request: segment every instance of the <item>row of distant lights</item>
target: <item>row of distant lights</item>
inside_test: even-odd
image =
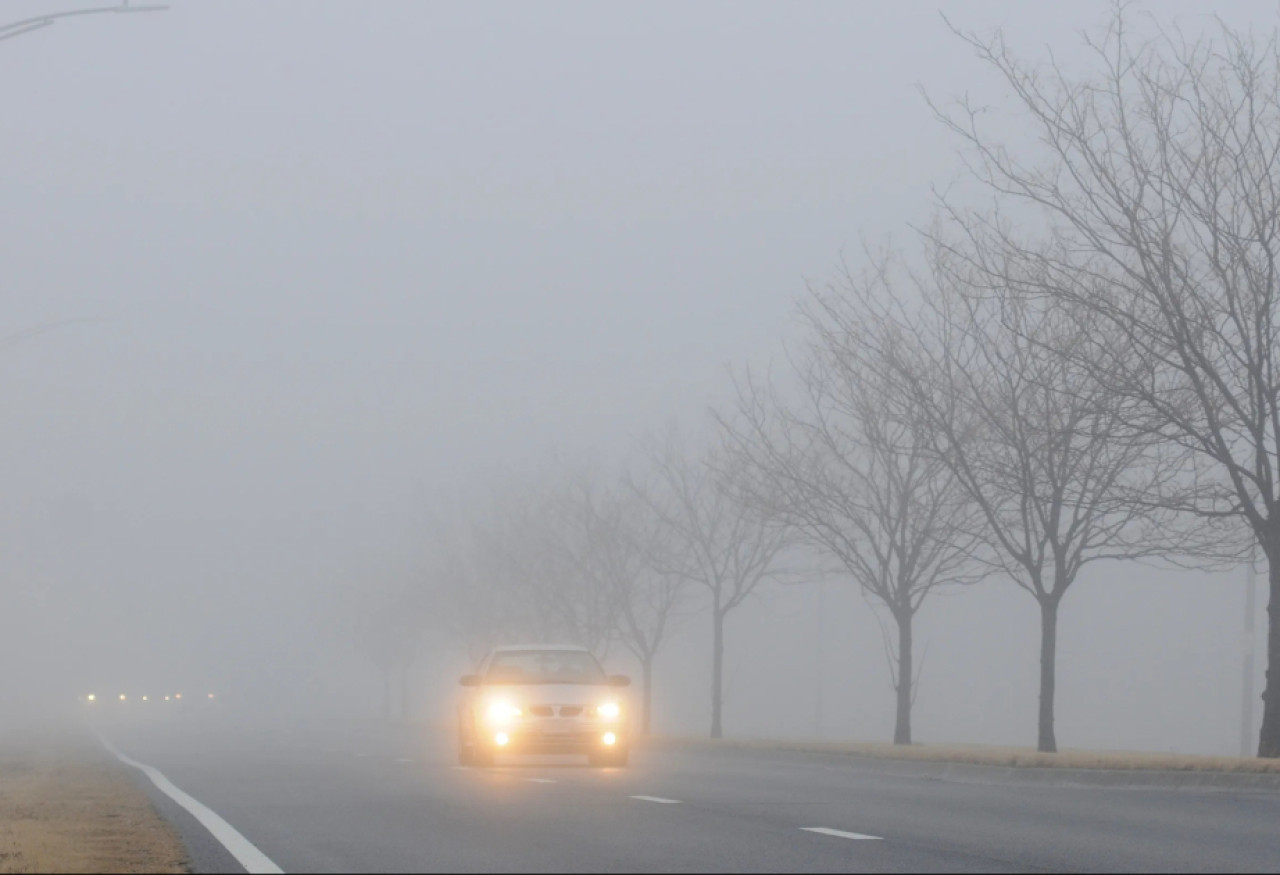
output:
[[[167,695],[163,697],[163,701],[180,700],[183,698],[182,694],[178,693],[171,696]],[[97,700],[96,694],[91,693],[85,696],[85,700],[92,703]],[[122,693],[118,698],[121,702],[127,701],[127,695]],[[207,698],[212,701],[216,696],[212,693],[208,693]],[[149,701],[149,697],[143,694],[141,701]]]

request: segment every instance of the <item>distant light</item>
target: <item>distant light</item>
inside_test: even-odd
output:
[[[215,697],[213,693],[209,693],[207,697],[209,698],[207,699],[214,699]]]
[[[179,693],[175,694],[175,699],[179,699],[179,701],[182,697],[183,696]]]
[[[164,701],[170,701],[170,696],[167,695],[164,697]]]
[[[119,696],[119,700],[121,701],[125,701],[126,699],[126,695],[124,694],[120,694]]]
[[[498,732],[495,736],[495,743],[499,746],[503,746],[507,745],[510,739],[508,734],[504,732]]]
[[[616,735],[610,731],[604,734],[602,741],[607,746],[611,746],[615,744],[617,740]]]
[[[148,701],[148,697],[145,695],[144,694],[141,698],[142,701]]]
[[[92,693],[90,693],[87,697],[88,701],[92,702],[97,700],[96,699],[96,695]]]

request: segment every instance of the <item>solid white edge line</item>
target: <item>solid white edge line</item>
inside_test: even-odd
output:
[[[153,782],[158,789],[196,818],[208,831],[237,861],[250,875],[281,875],[284,871],[219,815],[174,785],[159,770],[129,758],[113,746],[108,740],[95,730],[95,734],[106,749],[126,765],[139,769]]]
[[[854,840],[883,840],[882,837],[875,836],[839,830],[823,827],[808,827],[799,829],[811,832]]]
[[[628,798],[644,801],[667,804],[680,804],[680,800],[671,799],[659,797],[643,795],[633,795]]]
[[[533,777],[535,778],[526,778],[525,780],[529,782],[540,783],[556,783],[555,779],[539,778]]]

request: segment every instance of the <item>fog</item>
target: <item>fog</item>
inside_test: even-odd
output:
[[[674,426],[702,435],[710,406],[729,402],[734,371],[783,362],[806,281],[828,282],[871,241],[907,239],[961,172],[956,149],[918,91],[999,104],[1009,96],[940,18],[984,32],[1001,26],[1026,56],[1050,49],[1067,65],[1082,57],[1078,31],[1103,23],[1109,3],[1023,4],[991,2],[542,4],[175,1],[163,12],[75,17],[0,43],[3,335],[0,448],[0,716],[11,721],[81,706],[76,697],[216,692],[227,707],[276,716],[379,716],[382,675],[340,630],[362,594],[430,570],[441,519],[565,458],[613,469],[635,458],[638,439]],[[1240,741],[1244,572],[1185,572],[1117,562],[1089,566],[1061,609],[1057,734],[1063,746],[1236,754]],[[725,734],[887,741],[895,705],[874,609],[846,579],[767,586],[727,620]],[[1006,580],[931,596],[919,615],[917,741],[1034,744],[1038,625],[1035,604]],[[711,619],[695,596],[655,662],[655,730],[706,733]],[[408,709],[415,719],[444,719],[471,656],[444,621],[425,627]],[[1276,2],[1223,2],[1216,11],[1233,26],[1274,27]],[[1160,3],[1158,14],[1193,31],[1209,25],[1196,3]],[[1,22],[93,4],[13,2],[0,9]],[[610,670],[636,673],[636,663],[616,644],[604,656]]]

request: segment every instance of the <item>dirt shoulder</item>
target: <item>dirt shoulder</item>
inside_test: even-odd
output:
[[[1008,767],[1140,771],[1254,774],[1280,774],[1280,760],[1237,757],[1148,753],[1143,752],[1065,750],[1055,754],[1040,753],[1029,748],[970,745],[941,745],[919,744],[904,746],[880,743],[805,742],[780,739],[723,739],[715,741],[703,738],[660,736],[649,742],[656,745],[723,747],[770,750],[786,750],[844,754],[894,760]]]
[[[0,873],[75,872],[188,873],[185,848],[175,832],[162,818],[122,766],[103,750],[86,728],[74,726],[20,731],[0,731]]]

